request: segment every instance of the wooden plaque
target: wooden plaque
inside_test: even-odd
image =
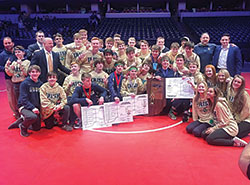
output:
[[[160,79],[162,80],[150,79],[148,79],[147,82],[148,104],[149,110],[149,116],[158,115],[163,109],[166,105],[165,90],[165,78]]]

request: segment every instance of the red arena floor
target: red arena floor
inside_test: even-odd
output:
[[[180,118],[173,122],[166,116],[156,116],[152,117],[144,116],[136,116],[133,123],[126,123],[103,129],[98,129],[103,132],[75,130],[71,132],[67,132],[57,127],[50,130],[42,129],[38,132],[34,132],[27,138],[20,136],[19,129],[8,130],[8,125],[14,121],[8,103],[3,76],[1,73],[0,80],[0,100],[1,104],[0,115],[0,152],[1,156],[0,161],[0,185],[55,185],[59,184],[72,185],[82,184],[87,185],[165,185],[167,184],[176,185],[244,185],[249,184],[249,180],[242,174],[238,166],[238,162],[239,156],[243,148],[237,147],[228,147],[210,146],[203,139],[197,138],[186,133],[185,128],[189,123],[180,123]],[[243,75],[246,79],[248,88],[250,88],[250,73],[244,73]],[[243,139],[248,142],[250,141],[250,136]]]

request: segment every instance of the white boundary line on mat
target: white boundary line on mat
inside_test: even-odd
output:
[[[148,130],[136,131],[105,131],[103,130],[89,129],[86,130],[96,132],[102,133],[115,134],[133,134],[146,133],[155,132],[168,129],[174,127],[175,127],[181,124],[182,123],[184,122],[181,121],[176,123],[175,124],[160,128]]]
[[[4,89],[2,90],[0,90],[0,94],[2,92],[6,92],[8,90]]]

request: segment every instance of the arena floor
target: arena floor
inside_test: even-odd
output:
[[[1,104],[0,115],[0,152],[1,156],[0,161],[0,185],[58,185],[60,184],[71,185],[83,184],[88,185],[164,185],[168,184],[175,185],[244,185],[249,184],[249,180],[244,177],[238,166],[238,158],[243,148],[210,146],[203,140],[190,135],[186,133],[185,128],[189,123],[184,123],[178,124],[180,119],[174,122],[170,120],[167,116],[157,116],[153,117],[141,116],[134,117],[134,123],[126,123],[103,129],[103,132],[75,130],[71,132],[67,132],[57,127],[50,130],[43,129],[38,132],[34,132],[27,138],[20,136],[19,129],[8,130],[7,128],[14,120],[8,104],[3,76],[1,73],[0,80],[0,100]],[[248,88],[250,88],[250,73],[242,73],[246,79]],[[250,137],[243,138],[249,143]]]

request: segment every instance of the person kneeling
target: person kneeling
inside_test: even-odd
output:
[[[70,108],[67,104],[66,106],[67,101],[66,94],[62,87],[57,83],[57,74],[54,72],[49,72],[47,76],[47,78],[48,82],[47,82],[41,86],[40,90],[41,108],[42,118],[44,121],[46,128],[49,129],[53,128],[53,127],[58,124],[56,123],[62,121],[62,129],[68,131],[72,131],[73,129],[72,127],[68,125],[69,116],[70,112]]]
[[[96,104],[102,105],[104,102],[104,98],[107,94],[107,90],[102,87],[96,84],[92,83],[91,82],[91,75],[87,73],[83,73],[81,77],[82,83],[84,85],[76,87],[71,99],[70,104],[73,104],[73,107],[74,111],[78,118],[77,117],[77,122],[74,126],[75,129],[80,128],[82,127],[81,114],[81,106],[85,106],[98,105]],[[100,95],[100,98],[98,99],[97,93],[98,94]]]
[[[20,129],[20,135],[25,137],[29,136],[28,129],[28,128],[37,131],[41,129],[40,112],[40,104],[39,89],[42,84],[42,83],[39,79],[40,73],[41,75],[41,70],[39,66],[35,65],[33,65],[29,67],[28,71],[29,77],[28,77],[21,83],[20,88],[20,95],[18,101],[18,105],[19,111],[22,116],[18,119],[16,124]]]

